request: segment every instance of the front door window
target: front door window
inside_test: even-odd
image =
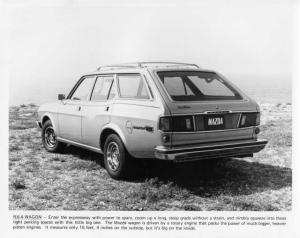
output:
[[[71,100],[78,100],[83,101],[88,100],[88,98],[92,89],[94,83],[95,77],[87,77],[83,79],[80,84],[76,89],[72,96],[71,95]]]

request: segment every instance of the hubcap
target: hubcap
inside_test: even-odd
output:
[[[47,128],[46,127],[44,138],[45,136],[45,141],[47,146],[51,148],[55,146],[57,141],[56,140],[55,132],[54,131],[52,127],[51,126]]]
[[[119,149],[117,143],[113,142],[110,142],[107,149],[107,155],[106,153],[108,165],[110,169],[110,170],[115,171],[119,168],[120,162],[120,156]]]

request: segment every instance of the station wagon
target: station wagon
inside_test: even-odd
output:
[[[78,81],[67,96],[59,93],[58,101],[41,105],[38,112],[38,124],[42,131],[42,142],[46,150],[50,152],[61,152],[68,144],[77,146],[103,154],[105,167],[108,173],[113,178],[118,179],[128,176],[133,158],[140,159],[156,159],[180,162],[231,157],[248,157],[262,150],[268,144],[266,140],[258,139],[260,120],[260,112],[259,105],[231,83],[223,76],[215,71],[203,69],[194,64],[166,62],[141,62],[99,67],[96,71],[83,75]]]

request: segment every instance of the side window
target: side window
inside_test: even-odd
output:
[[[129,75],[119,75],[118,77],[119,83],[120,95],[121,97],[132,98],[145,99],[149,99],[148,90],[147,92],[146,86],[142,78],[139,74],[133,74]]]
[[[95,79],[95,77],[87,77],[83,79],[80,84],[76,89],[72,96],[71,97],[72,100],[87,100],[90,93],[92,89]]]
[[[108,76],[104,77],[100,76],[101,77],[97,77],[97,80],[92,94],[91,101],[100,101],[107,100],[109,92],[111,88],[111,86],[113,82],[113,77]]]

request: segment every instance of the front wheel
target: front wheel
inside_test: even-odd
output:
[[[129,169],[130,157],[123,144],[120,138],[115,134],[110,134],[107,138],[105,142],[104,149],[104,161],[105,167],[107,171],[110,176],[111,177],[115,179],[120,179],[125,177],[128,175]]]
[[[65,143],[57,141],[54,129],[52,124],[50,120],[49,120],[43,125],[42,132],[42,141],[44,146],[47,151],[52,152],[61,152],[65,149],[66,145]]]

